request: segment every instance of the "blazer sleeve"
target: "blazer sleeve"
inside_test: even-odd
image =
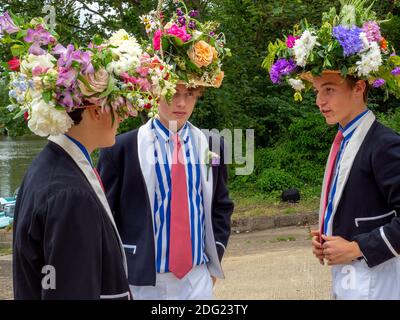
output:
[[[227,167],[224,161],[224,141],[222,137],[220,139],[220,163],[218,167],[213,168],[217,173],[216,178],[214,174],[214,192],[212,206],[212,222],[217,251],[220,262],[221,261],[226,249],[231,232],[231,217],[234,207],[233,201],[229,198],[229,194],[227,186],[228,176]]]
[[[100,299],[102,279],[102,222],[99,202],[95,200],[89,192],[76,188],[59,191],[48,199],[45,219],[44,242],[44,260],[48,269],[43,270],[42,287],[42,299]],[[43,287],[43,282],[48,286]]]
[[[114,215],[118,211],[119,207],[119,197],[121,189],[120,184],[119,172],[116,164],[113,157],[112,148],[105,148],[100,151],[99,161],[98,162],[97,169],[101,178],[109,205]]]
[[[354,240],[358,243],[360,248],[369,267],[373,267],[382,263],[400,254],[400,161],[400,136],[392,134],[386,137],[375,145],[371,161],[375,180],[381,192],[386,198],[389,208],[396,211],[397,215],[388,223],[373,230],[369,233],[364,233],[356,236]]]

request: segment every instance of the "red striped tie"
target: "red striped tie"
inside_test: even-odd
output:
[[[183,155],[181,143],[178,134],[176,134],[172,137],[174,144],[174,148],[172,160],[171,177],[171,212],[170,235],[169,269],[177,278],[181,279],[192,269],[192,248],[190,230],[188,200],[187,183],[185,168],[183,161]]]
[[[321,223],[320,235],[322,235],[324,231],[324,224],[326,208],[327,208],[329,194],[335,165],[336,160],[340,147],[342,141],[344,137],[343,138],[343,133],[339,130],[336,135],[333,143],[332,150],[329,160],[328,164],[328,168],[326,181],[325,188],[325,194],[323,206],[322,222]],[[321,241],[322,243],[322,239],[321,237]]]

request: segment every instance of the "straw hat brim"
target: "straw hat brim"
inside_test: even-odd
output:
[[[314,76],[310,73],[312,72],[305,72],[301,74],[300,77],[302,79],[312,83],[314,78]],[[322,75],[339,74],[341,74],[342,73],[338,70],[324,70],[323,72],[322,70]]]

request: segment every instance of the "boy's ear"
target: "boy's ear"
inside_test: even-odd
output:
[[[86,110],[88,113],[91,119],[95,120],[99,120],[101,116],[100,111],[101,113],[100,108],[96,107],[90,107],[86,108]]]

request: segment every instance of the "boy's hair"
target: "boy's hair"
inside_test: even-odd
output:
[[[358,81],[363,79],[360,79],[353,76],[348,76],[347,75],[346,80],[351,89],[353,89]],[[362,80],[365,81],[366,85],[363,95],[364,102],[367,102],[368,98],[369,89],[370,89],[368,81]]]
[[[84,108],[78,108],[70,112],[68,112],[69,117],[73,120],[74,124],[74,125],[78,125],[82,120],[82,114],[84,110]]]

